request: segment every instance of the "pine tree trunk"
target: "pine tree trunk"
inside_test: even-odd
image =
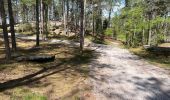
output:
[[[93,6],[92,13],[92,31],[94,37],[95,35],[95,24],[94,11],[94,2],[92,1]]]
[[[39,46],[39,33],[40,35],[39,26],[39,0],[36,0],[36,46]]]
[[[44,9],[43,0],[41,0],[41,34],[43,40],[44,38]]]
[[[65,0],[63,0],[63,19],[64,29],[64,33],[67,34],[67,33],[66,30],[67,32],[66,27],[66,17],[65,4]]]
[[[16,40],[15,35],[14,24],[14,20],[13,13],[11,0],[8,0],[8,8],[10,21],[10,28],[11,36],[12,46],[12,50],[15,51],[16,51]]]
[[[85,15],[84,16],[85,12],[84,14],[85,9],[85,5],[84,5],[86,2],[86,0],[81,0],[80,3],[80,49],[82,53],[84,46],[84,23],[85,23],[84,19]]]
[[[69,20],[69,0],[67,0],[66,4],[67,8],[66,17],[66,29],[67,31],[66,32],[69,37],[68,27],[70,26],[68,26]]]
[[[152,32],[150,24],[150,19],[149,22],[149,29],[148,42],[149,47],[151,44],[151,40]]]
[[[108,24],[107,28],[108,26],[110,29],[111,24],[111,22],[110,24],[111,19],[112,7],[110,7],[109,12]]]
[[[9,44],[8,35],[6,22],[6,18],[4,6],[4,1],[2,0],[0,0],[0,12],[2,20],[3,36],[4,38],[5,50],[6,56],[6,60],[10,60],[11,56],[10,48]]]
[[[46,39],[48,36],[48,24],[47,26],[48,20],[48,5],[46,4],[44,4],[45,11],[44,12],[45,19],[44,28],[45,28],[44,31],[45,29]]]
[[[75,14],[76,18],[76,32],[77,30],[78,28],[79,30],[79,18],[80,20],[78,13]],[[76,6],[76,11],[79,12],[79,3],[78,2],[80,1],[76,0],[76,4],[77,8]]]

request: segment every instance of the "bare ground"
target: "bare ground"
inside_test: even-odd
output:
[[[83,82],[87,79],[88,72],[87,63],[92,60],[89,59],[91,59],[93,54],[90,50],[86,50],[84,56],[79,55],[79,49],[75,46],[74,42],[70,47],[70,42],[66,41],[58,40],[54,40],[43,42],[41,42],[41,46],[37,49],[34,49],[34,47],[35,41],[29,38],[25,39],[17,39],[18,47],[18,54],[25,55],[48,54],[57,56],[54,62],[43,63],[28,62],[24,61],[22,62],[18,62],[14,60],[12,60],[9,62],[5,62],[4,57],[4,46],[0,44],[0,96],[0,100],[23,100],[30,95],[33,96],[33,100],[45,100],[43,99],[36,99],[41,97],[45,97],[49,100],[61,100],[59,99],[66,100],[74,100],[81,97],[78,95],[83,95],[83,93],[81,92],[88,90],[88,86]],[[80,60],[83,59],[83,61]]]

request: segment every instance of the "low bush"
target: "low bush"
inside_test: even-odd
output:
[[[33,31],[33,26],[29,23],[25,23],[23,24],[19,24],[17,30],[19,32],[24,32]]]
[[[104,31],[104,35],[110,37],[112,37],[113,33],[113,29],[112,28],[108,28]]]

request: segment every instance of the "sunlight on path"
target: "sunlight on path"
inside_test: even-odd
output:
[[[170,77],[166,71],[150,64],[136,56],[132,54],[127,50],[116,47],[97,45],[98,48],[96,50],[101,53],[101,56],[97,59],[94,60],[90,65],[90,76],[89,83],[92,84],[93,89],[92,90],[92,95],[94,95],[96,99],[97,100],[170,100]],[[93,45],[93,49],[97,46]]]

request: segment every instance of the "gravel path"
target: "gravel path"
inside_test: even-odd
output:
[[[120,48],[117,46],[114,47],[110,46],[95,44],[93,44],[89,47],[94,49],[101,54],[97,59],[95,59],[89,64],[90,68],[90,73],[89,84],[93,87],[92,90],[92,96],[87,97],[87,100],[170,100],[170,77],[169,72],[163,69],[156,66],[150,64],[136,56],[130,53],[128,50]],[[72,43],[68,41],[62,40],[64,41],[60,40],[52,39],[54,40],[49,41],[49,43],[59,43],[74,44],[75,46],[79,45],[76,43]],[[24,35],[22,38],[25,37]]]
[[[101,56],[93,61],[90,65],[90,81],[89,81],[92,86],[92,91],[93,99],[87,99],[90,100],[102,100],[170,100],[170,75],[168,75],[168,71],[150,64],[136,56],[130,53],[128,50],[117,47],[106,46],[102,45],[95,45],[91,48],[96,48],[96,51],[100,52]]]

